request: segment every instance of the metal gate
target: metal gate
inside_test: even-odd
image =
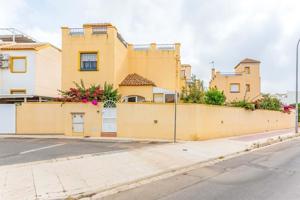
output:
[[[0,134],[15,134],[16,130],[16,108],[15,104],[0,104]]]
[[[101,136],[116,136],[117,128],[117,111],[116,104],[114,101],[110,100],[103,102],[102,119],[102,132]]]

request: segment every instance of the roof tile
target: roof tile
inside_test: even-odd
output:
[[[260,63],[260,61],[248,58],[246,58],[239,63]]]
[[[135,73],[127,75],[127,77],[121,82],[120,86],[156,86],[155,83]]]

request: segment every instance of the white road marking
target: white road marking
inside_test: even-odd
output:
[[[65,143],[60,143],[62,144],[57,144],[44,147],[33,149],[21,152],[18,154],[25,154],[33,152],[42,150],[52,148],[59,146],[65,145]]]

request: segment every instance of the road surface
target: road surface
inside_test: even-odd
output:
[[[155,142],[146,143],[148,142],[139,142],[117,141],[108,141],[71,139],[48,139],[20,138],[0,138],[0,166],[13,164],[24,163],[35,161],[39,161],[58,158],[73,156],[77,156],[85,154],[93,154],[110,153],[144,147],[150,145],[159,144]]]
[[[183,174],[154,182],[126,191],[110,196],[105,197],[106,200],[141,200],[210,200],[300,200],[300,139],[294,140],[275,145],[237,157],[217,163],[213,166],[201,167]]]

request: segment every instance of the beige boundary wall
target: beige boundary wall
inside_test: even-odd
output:
[[[93,136],[95,137],[100,136],[101,130],[101,104],[95,106],[89,103],[88,104],[80,103],[70,103],[50,102],[52,103],[46,102],[48,103],[24,103],[18,106],[17,107],[17,117],[16,121],[17,125],[16,129],[18,134],[64,134],[68,136]],[[73,133],[72,128],[72,113],[84,113],[84,130],[83,134]]]
[[[282,112],[261,110],[249,111],[239,108],[216,106],[193,104],[177,104],[177,138],[183,140],[203,140],[207,139],[233,136],[293,127],[294,123],[294,113],[288,114]],[[79,136],[94,136],[96,137],[101,135],[102,109],[102,105],[94,106],[90,104],[76,103],[24,103],[17,107],[17,134],[61,134]],[[149,139],[172,139],[174,131],[174,104],[131,103],[123,103],[117,105],[117,137]],[[72,133],[72,124],[71,113],[84,113],[84,133],[80,135]]]
[[[19,134],[64,134],[63,114],[63,110],[61,104],[53,103],[49,104],[39,103],[25,103],[16,106],[16,133]]]

